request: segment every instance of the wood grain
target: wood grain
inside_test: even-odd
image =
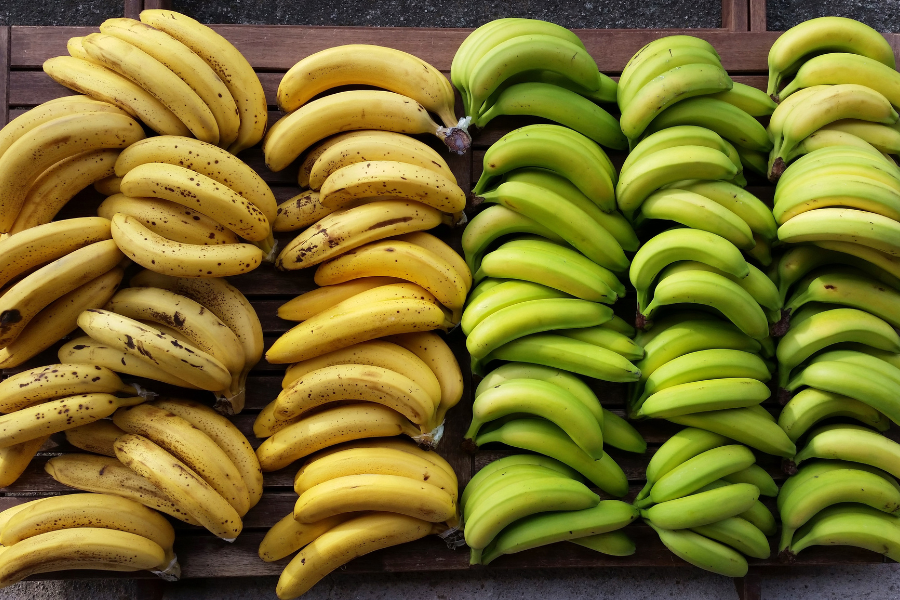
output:
[[[10,62],[10,27],[4,26],[0,28],[0,128],[9,121],[9,84],[10,70],[9,66]]]
[[[767,31],[766,6],[766,0],[749,0],[749,16],[750,32],[763,32]]]
[[[736,32],[744,32],[748,31],[748,11],[747,0],[722,0],[722,21],[721,25],[723,29]]]

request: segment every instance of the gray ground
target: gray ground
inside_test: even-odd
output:
[[[499,0],[490,4],[469,0],[350,0],[328,3],[311,0],[175,0],[173,7],[205,22],[340,25],[473,27],[498,16],[522,16],[551,20],[567,27],[614,28],[715,27],[721,22],[720,0],[594,0],[586,3],[567,0]],[[309,600],[343,599],[366,600],[434,599],[439,600],[508,600],[525,598],[629,600],[633,599],[688,598],[695,600],[738,598],[731,580],[691,569],[644,569],[501,572],[484,569],[465,573],[367,576],[331,575],[305,596]],[[829,569],[825,572],[806,568],[768,572],[761,588],[765,600],[829,600],[834,599],[875,600],[900,599],[900,564]],[[809,18],[828,14],[857,18],[883,31],[900,31],[900,0],[767,0],[768,28],[779,31]],[[106,18],[122,15],[120,0],[0,0],[0,25],[97,25]],[[142,581],[102,580],[25,582],[0,591],[0,600],[127,600],[137,597]],[[274,600],[275,578],[228,579],[228,582],[186,581],[166,587],[165,600]]]

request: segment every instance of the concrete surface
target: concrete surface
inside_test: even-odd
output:
[[[881,31],[900,32],[900,0],[767,0],[767,29],[774,31],[782,31],[808,19],[824,16],[840,16],[859,20]]]

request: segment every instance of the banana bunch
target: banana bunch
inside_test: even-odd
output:
[[[82,96],[69,96],[44,103],[13,120],[0,130],[0,234],[15,233],[50,222],[60,209],[81,189],[111,174],[119,150],[145,138],[143,129],[127,112],[107,102]]]
[[[777,506],[781,515],[782,529],[780,548],[782,560],[792,561],[797,554],[806,548],[817,545],[848,545],[869,549],[892,558],[898,556],[900,544],[897,527],[900,510],[900,486],[895,479],[900,472],[897,468],[900,445],[865,426],[840,424],[821,427],[810,432],[805,446],[787,466],[792,476],[785,482],[777,498]],[[810,459],[822,459],[804,465],[797,470],[797,466]]]
[[[773,497],[779,494],[778,486],[764,469],[755,464],[755,456],[746,446],[734,443],[725,436],[702,429],[688,427],[671,436],[654,454],[646,469],[647,483],[634,501],[644,521],[656,531],[664,545],[680,558],[700,568],[731,577],[742,576],[748,571],[745,556],[763,559],[769,557],[770,549],[767,537],[776,533],[775,518],[759,500],[760,495]]]
[[[318,452],[306,461],[294,477],[294,489],[299,496],[293,511],[271,528],[260,544],[259,557],[266,562],[276,561],[300,551],[286,566],[278,582],[277,594],[280,599],[296,598],[307,591],[326,575],[354,558],[375,550],[415,540],[430,534],[448,535],[458,524],[458,478],[449,463],[436,453],[422,450],[414,443],[391,438],[352,441]]]
[[[49,474],[60,483],[82,490],[122,496],[166,513],[188,523],[203,526],[218,537],[231,541],[241,532],[241,516],[260,501],[263,488],[262,472],[252,447],[241,432],[227,419],[206,406],[187,400],[166,399],[117,410],[112,417],[112,422],[96,422],[70,432],[66,437],[75,447],[103,454],[68,454],[51,459],[45,467]]]
[[[146,10],[141,13],[140,20],[121,18],[108,19],[101,24],[99,33],[69,39],[67,46],[70,55],[52,58],[44,62],[44,71],[60,84],[91,97],[114,104],[161,135],[190,136],[225,149],[234,154],[254,145],[262,139],[267,124],[267,107],[262,85],[249,63],[231,43],[208,27],[182,14],[167,10]]]
[[[177,278],[144,270],[131,279],[131,288],[123,289],[111,297],[101,310],[86,311],[78,317],[79,325],[86,335],[69,341],[58,352],[61,362],[105,367],[113,371],[192,389],[215,391],[217,399],[216,409],[226,414],[238,414],[244,407],[246,377],[262,356],[262,329],[254,309],[239,291],[222,279]]]
[[[108,197],[99,207],[98,213],[113,221],[113,237],[128,257],[146,268],[168,275],[184,277],[221,277],[245,273],[257,267],[263,259],[274,261],[275,244],[271,226],[277,215],[277,204],[270,188],[254,170],[230,153],[212,144],[190,138],[175,136],[158,136],[131,146],[129,152],[120,154],[115,164],[118,192]]]
[[[604,553],[623,556],[634,553],[634,543],[620,530],[638,517],[639,509],[617,500],[603,501],[586,486],[580,473],[564,463],[544,456],[519,454],[505,457],[488,464],[477,473],[467,485],[460,501],[465,527],[465,540],[470,549],[470,564],[488,564],[500,556],[563,541],[571,541]]]
[[[75,569],[90,569],[114,571],[132,571],[149,570],[168,581],[177,581],[182,571],[173,550],[175,533],[171,524],[158,513],[132,500],[109,494],[73,494],[43,498],[19,504],[0,513],[0,535],[4,548],[0,562],[0,587],[7,587],[33,574]]]
[[[742,150],[738,164],[756,169],[760,161],[756,154],[772,148],[764,127],[756,119],[771,115],[777,105],[761,91],[740,83],[733,82],[722,67],[719,55],[711,44],[694,36],[676,35],[658,39],[646,45],[633,56],[623,70],[617,89],[617,101],[622,115],[620,119],[621,128],[633,150],[643,136],[678,126],[699,126],[715,132]],[[732,156],[738,155],[732,147]]]

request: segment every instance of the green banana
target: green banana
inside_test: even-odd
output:
[[[739,483],[701,492],[655,505],[641,510],[641,517],[658,527],[669,530],[688,529],[717,522],[730,517],[737,516],[749,509],[758,500],[759,490],[751,484]]]
[[[792,557],[809,547],[817,545],[827,546],[844,545],[859,547],[883,554],[894,561],[900,560],[900,522],[897,517],[863,505],[850,504],[829,507],[821,511],[796,532],[786,552]]]
[[[671,184],[669,187],[694,192],[720,204],[734,213],[747,223],[753,233],[768,240],[774,240],[777,236],[777,225],[772,214],[772,210],[753,194],[731,183],[724,181],[688,180]]]
[[[605,327],[605,323],[597,326],[574,329],[564,329],[557,331],[560,335],[589,343],[596,346],[610,350],[631,361],[640,360],[644,355],[643,349],[630,338],[624,335]]]
[[[754,464],[746,468],[722,477],[723,480],[729,483],[749,483],[755,485],[763,496],[776,497],[779,489],[777,484],[768,472],[758,465]]]
[[[785,431],[791,440],[795,442],[817,423],[824,419],[839,417],[851,418],[883,432],[890,428],[890,421],[885,415],[867,404],[858,400],[838,394],[813,388],[807,388],[794,395],[781,411],[778,421],[779,426]]]
[[[568,542],[605,554],[615,556],[632,556],[636,551],[636,544],[627,534],[622,531],[614,531],[570,540]]]
[[[543,225],[521,214],[498,205],[488,207],[473,218],[464,229],[461,242],[468,267],[473,274],[480,268],[481,260],[491,243],[503,236],[518,233],[538,235],[554,242],[564,242],[563,238]]]
[[[752,264],[748,264],[749,275],[741,279],[701,262],[684,261],[669,266],[660,274],[661,279],[673,274],[688,271],[703,271],[720,274],[736,283],[752,297],[760,306],[776,315],[773,321],[778,321],[781,317],[781,309],[783,304],[776,286],[766,274]]]
[[[767,382],[771,376],[769,368],[761,358],[755,354],[740,350],[716,348],[687,353],[670,361],[653,372],[647,379],[640,402],[648,396],[677,385],[717,378],[750,378]]]
[[[769,558],[771,552],[768,540],[763,532],[757,527],[748,521],[739,517],[732,517],[715,523],[698,527],[691,529],[696,533],[729,546],[748,556],[761,559]]]
[[[859,463],[880,469],[894,477],[900,476],[900,461],[900,445],[878,433],[863,427],[847,425],[823,427],[812,432],[805,446],[793,459],[794,465],[800,465],[803,461],[813,458],[821,458]]]
[[[629,105],[638,92],[655,78],[675,68],[695,64],[703,64],[721,67],[721,63],[718,55],[714,50],[690,43],[686,44],[679,43],[678,39],[672,43],[660,46],[641,58],[640,63],[623,72],[617,91],[617,99],[620,109],[624,111],[625,107]]]
[[[560,462],[542,455],[528,454],[516,454],[501,458],[490,463],[482,468],[472,477],[460,496],[459,507],[465,506],[468,500],[475,491],[491,479],[493,475],[515,465],[534,465],[553,470],[568,478],[578,480],[580,476],[577,471]]]
[[[651,522],[647,524],[655,530],[663,544],[678,557],[693,565],[705,570],[728,577],[743,577],[747,574],[748,566],[746,560],[740,553],[725,545],[690,530],[684,530],[670,531],[657,526]]]
[[[780,225],[801,214],[815,209],[833,207],[848,207],[873,212],[895,220],[900,219],[900,192],[877,181],[861,177],[850,177],[839,175],[827,176],[796,189],[790,193],[779,198],[773,209],[773,215]]]
[[[752,230],[740,217],[727,208],[697,193],[679,189],[663,189],[653,193],[644,200],[635,216],[635,225],[639,227],[648,220],[656,220],[673,221],[692,229],[707,231],[723,237],[740,249],[748,250],[755,246]]]
[[[539,300],[572,298],[563,292],[543,285],[524,281],[507,281],[492,279],[484,279],[479,286],[487,282],[493,282],[497,284],[475,295],[475,289],[470,296],[460,322],[463,333],[468,336],[477,325],[500,310],[525,302]]]
[[[763,117],[770,116],[778,105],[763,91],[748,85],[737,82],[734,82],[731,90],[711,95],[712,98],[724,101],[742,110],[746,113],[753,117]]]
[[[712,482],[747,468],[755,463],[755,457],[747,447],[740,445],[727,445],[711,449],[693,457],[679,465],[658,479],[651,489],[648,500],[653,503],[661,503],[691,495]]]
[[[736,166],[740,170],[739,157],[734,156],[734,147],[713,131],[702,127],[687,125],[682,125],[665,129],[647,136],[636,145],[627,156],[620,170],[620,176],[624,174],[637,162],[653,153],[666,149],[683,146],[702,146],[717,150],[728,156]]]
[[[667,418],[703,412],[740,408],[758,405],[772,395],[767,385],[755,379],[747,378],[722,378],[690,382],[672,386],[650,395],[641,403],[630,408],[636,418]]]
[[[886,286],[879,281],[861,274],[856,269],[838,268],[825,271],[818,271],[801,281],[799,286],[785,304],[785,309],[793,312],[810,302],[840,305],[865,311],[874,315],[889,323],[895,328],[900,327],[900,291]]]
[[[741,109],[725,101],[709,97],[696,97],[681,101],[663,111],[649,124],[646,130],[648,134],[679,125],[693,125],[710,129],[736,146],[760,152],[767,152],[772,149],[772,142],[768,132],[757,120]]]
[[[832,52],[813,57],[803,63],[792,80],[779,93],[779,98],[783,100],[798,90],[819,85],[856,84],[867,86],[882,94],[895,106],[900,105],[900,74],[893,68],[871,58],[851,53],[839,52]]]
[[[708,430],[730,438],[750,447],[775,456],[790,457],[796,455],[796,448],[794,444],[774,421],[749,408],[732,409],[693,414],[667,418],[671,421],[680,425]]]
[[[681,464],[704,452],[728,444],[728,439],[718,434],[702,429],[687,427],[674,434],[660,446],[651,458],[645,470],[647,483],[636,497],[636,503],[648,497],[653,485],[661,478]]]

